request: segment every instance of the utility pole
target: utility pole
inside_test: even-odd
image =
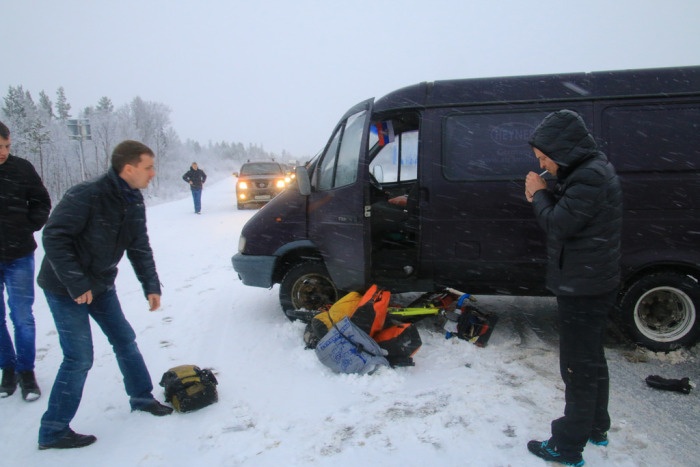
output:
[[[84,157],[83,144],[83,140],[91,140],[91,132],[89,119],[69,119],[67,122],[68,129],[70,133],[69,137],[70,139],[79,141],[80,153],[81,180],[86,181],[85,161]]]

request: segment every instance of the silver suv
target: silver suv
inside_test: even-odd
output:
[[[237,209],[243,209],[250,204],[258,205],[265,204],[285,189],[288,183],[285,171],[281,164],[274,162],[249,162],[242,165],[239,173],[234,173],[238,178],[236,186]]]

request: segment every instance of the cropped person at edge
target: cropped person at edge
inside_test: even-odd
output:
[[[18,382],[24,400],[31,401],[38,399],[41,393],[35,377],[36,337],[35,321],[32,308],[34,301],[34,274],[35,270],[34,253],[37,246],[33,232],[40,230],[46,222],[51,208],[50,196],[32,164],[28,161],[10,154],[11,144],[10,129],[0,121],[0,367],[2,371],[2,380],[0,384],[0,397],[9,397],[16,391]],[[7,325],[3,287],[7,290],[9,315],[14,327],[14,346]]]

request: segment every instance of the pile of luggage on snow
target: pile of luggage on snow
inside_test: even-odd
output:
[[[391,293],[373,284],[363,295],[358,292],[350,292],[335,303],[321,309],[312,311],[294,310],[285,312],[292,319],[302,319],[308,322],[303,336],[307,348],[314,349],[321,362],[337,373],[370,373],[382,366],[414,366],[413,357],[423,344],[414,320],[431,316],[444,328],[446,339],[455,336],[483,347],[492,333],[497,317],[483,313],[467,303],[466,299],[475,300],[468,295],[449,289],[436,293],[424,294],[407,308],[390,304]]]

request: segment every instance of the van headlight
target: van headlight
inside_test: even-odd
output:
[[[239,253],[243,253],[246,243],[246,239],[245,237],[241,235],[239,239],[239,243],[238,248]]]

